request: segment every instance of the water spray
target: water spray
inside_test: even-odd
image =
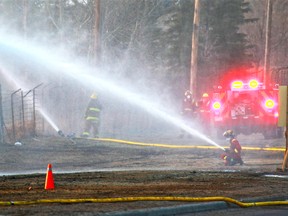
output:
[[[116,83],[99,76],[103,74],[101,72],[95,77],[95,69],[82,64],[70,63],[68,64],[64,62],[75,62],[68,59],[63,59],[64,55],[58,56],[54,54],[59,52],[48,53],[47,50],[41,49],[37,46],[29,45],[26,40],[24,44],[19,38],[12,40],[10,36],[6,38],[1,34],[0,41],[0,49],[2,49],[11,55],[11,53],[21,59],[29,59],[29,61],[34,60],[36,64],[45,67],[49,66],[49,72],[58,76],[60,72],[80,82],[86,87],[88,83],[92,86],[98,86],[99,88],[109,92],[143,109],[152,115],[159,117],[166,121],[175,125],[209,143],[223,150],[226,150],[203,134],[188,126],[176,115],[169,114],[168,112],[163,110],[158,107],[148,99],[139,94],[135,94],[133,90],[128,91],[128,90],[120,87]],[[55,126],[54,128],[61,137],[64,133]]]
[[[63,134],[62,130],[60,130],[54,122],[55,121],[52,121],[51,117],[49,117],[47,113],[42,109],[39,110],[39,111],[41,114],[52,127],[60,136],[65,137],[64,132]]]
[[[24,83],[20,84],[21,82],[19,81],[15,78],[11,76],[11,73],[7,72],[9,71],[2,67],[1,68],[0,73],[2,73],[7,80],[10,81],[11,85],[16,86],[18,88],[29,89],[23,84]],[[44,118],[50,125],[61,137],[65,137],[64,133],[60,130],[54,122],[42,108],[38,108],[40,109],[38,110],[40,113]]]
[[[174,114],[174,115],[158,107],[147,98],[143,96],[141,97],[133,91],[128,91],[127,89],[121,88],[117,85],[110,81],[109,82],[105,79],[97,78],[88,74],[79,74],[80,69],[75,66],[70,65],[68,70],[63,71],[69,71],[69,75],[75,78],[75,79],[80,76],[82,81],[85,81],[85,84],[90,83],[92,85],[96,85],[100,88],[106,89],[106,91],[110,91],[111,94],[116,94],[124,100],[128,101],[132,104],[136,105],[141,108],[148,112],[153,116],[160,117],[164,120],[177,126],[189,133],[221,149],[225,152],[225,148],[216,143],[212,140],[203,134],[189,126],[178,116]],[[64,66],[67,67],[67,65]]]

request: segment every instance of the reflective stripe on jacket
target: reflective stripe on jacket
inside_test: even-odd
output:
[[[98,108],[94,107],[90,107],[89,110],[90,111],[100,112],[101,110]]]
[[[94,121],[98,121],[100,119],[97,117],[89,116],[85,118],[87,119],[85,120]]]
[[[98,100],[94,99],[91,99],[89,103],[85,114],[86,118],[86,120],[97,121],[99,120],[100,114],[102,107]]]

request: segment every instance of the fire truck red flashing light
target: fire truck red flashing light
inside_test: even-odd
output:
[[[215,101],[212,106],[214,110],[219,110],[221,107],[221,103],[217,101]]]
[[[212,103],[211,106],[211,119],[217,133],[221,137],[223,131],[227,128],[232,128],[239,133],[247,134],[248,135],[254,133],[262,133],[265,138],[280,138],[282,135],[282,128],[279,128],[277,123],[279,114],[278,113],[278,88],[276,86],[265,86],[255,78],[246,80],[236,79],[229,84],[228,88],[215,88],[211,98]]]
[[[275,103],[274,100],[270,99],[267,99],[265,102],[265,107],[269,109],[273,109],[275,107]]]
[[[251,89],[255,89],[258,88],[259,84],[257,80],[255,80],[253,79],[249,81],[249,86]]]

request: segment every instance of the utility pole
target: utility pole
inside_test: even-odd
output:
[[[197,72],[198,50],[198,44],[199,30],[199,26],[200,8],[200,0],[195,0],[194,11],[193,27],[192,40],[191,58],[190,75],[190,89],[193,93],[195,95],[197,88],[197,82],[196,84],[197,76]]]
[[[271,40],[271,32],[272,14],[272,4],[271,0],[267,0],[266,17],[266,24],[265,43],[265,53],[264,62],[263,81],[265,86],[267,86],[267,76],[268,74],[269,78],[271,77],[270,68],[270,58]]]

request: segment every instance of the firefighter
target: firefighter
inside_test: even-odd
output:
[[[197,110],[198,116],[197,114],[198,120],[203,130],[206,133],[210,134],[210,114],[210,101],[209,94],[207,93],[203,93],[200,99],[197,103]]]
[[[192,123],[194,116],[195,118],[196,105],[197,107],[195,100],[191,91],[190,90],[186,90],[184,94],[184,98],[182,102],[182,109],[181,114],[183,118],[184,121],[188,123]],[[186,133],[182,128],[179,137],[179,138],[183,138]],[[188,136],[190,136],[189,134]]]
[[[225,153],[221,155],[221,158],[225,161],[225,165],[228,166],[232,166],[238,164],[243,165],[243,161],[241,157],[241,152],[242,148],[240,144],[236,138],[233,132],[233,130],[228,130],[224,132],[223,135],[228,141],[229,139],[230,147],[230,148],[225,150]]]
[[[203,93],[199,102],[198,103],[198,107],[204,109],[209,110],[210,106],[210,101],[209,94],[207,93]]]
[[[90,98],[87,108],[85,112],[85,126],[84,131],[81,136],[82,137],[95,137],[95,138],[99,137],[100,116],[100,114],[102,107],[97,97],[97,93],[93,93]],[[90,133],[92,129],[92,134],[90,134]]]

